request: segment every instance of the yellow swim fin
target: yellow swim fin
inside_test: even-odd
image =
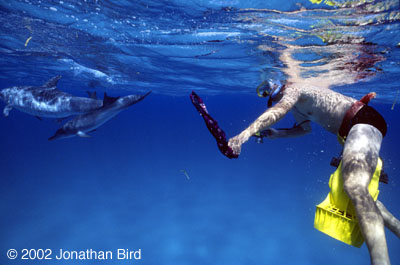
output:
[[[358,222],[353,204],[343,188],[343,179],[341,173],[342,163],[341,161],[336,171],[330,176],[329,186],[331,190],[325,200],[317,206],[314,223],[314,227],[318,230],[338,240],[353,246],[360,247],[364,241]],[[378,188],[379,186],[379,180],[383,164],[381,159],[379,158],[374,174],[368,187],[370,194],[375,201],[377,200],[379,192]]]

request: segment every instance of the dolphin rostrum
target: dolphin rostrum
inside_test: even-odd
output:
[[[51,137],[47,140],[52,140],[64,138],[68,138],[76,136],[85,137],[91,137],[86,133],[96,130],[100,126],[106,122],[114,117],[123,110],[142,100],[151,93],[151,91],[143,95],[130,95],[123,97],[115,97],[117,98],[109,97],[105,92],[103,102],[103,107],[97,110],[87,113],[79,115],[70,120],[54,133],[56,134]]]
[[[0,90],[0,97],[6,104],[3,113],[7,117],[13,107],[21,111],[37,117],[60,118],[64,118],[73,115],[86,113],[98,109],[102,107],[102,101],[92,98],[76,97],[59,90],[56,86],[61,76],[55,76],[43,85],[38,87],[32,86],[17,86]]]

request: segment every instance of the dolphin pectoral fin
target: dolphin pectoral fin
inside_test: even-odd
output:
[[[42,121],[43,120],[42,117],[38,116],[34,116],[39,120]]]
[[[50,88],[56,88],[56,86],[58,82],[61,78],[63,76],[57,75],[59,76],[56,76],[52,78],[43,85],[43,87]]]
[[[4,116],[7,117],[8,116],[10,111],[12,110],[12,106],[10,105],[6,105],[3,111]]]
[[[90,138],[91,136],[82,131],[78,131],[76,134],[77,134],[77,136],[85,138]]]

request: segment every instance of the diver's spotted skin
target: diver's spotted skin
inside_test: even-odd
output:
[[[319,124],[330,132],[336,134],[340,126],[344,116],[347,110],[356,100],[343,95],[328,89],[320,89],[312,87],[305,89],[289,84],[277,99],[279,101],[272,107],[268,109],[255,121],[245,130],[240,134],[229,141],[231,147],[236,153],[240,153],[241,145],[258,132],[265,130],[280,120],[290,111],[291,111],[299,124],[307,120],[313,121]],[[302,127],[305,132],[310,132],[310,125],[306,122]],[[286,137],[292,136],[285,131],[281,133]]]
[[[0,98],[7,104],[3,111],[4,116],[8,116],[12,108],[15,108],[21,111],[37,117],[62,118],[73,115],[85,113],[100,108],[102,105],[102,101],[90,98],[76,97],[61,91],[56,88],[57,83],[61,76],[56,76],[48,81],[47,83],[40,87],[28,86],[18,86],[4,89],[0,91]]]
[[[268,109],[262,114],[247,128],[238,135],[230,139],[228,144],[238,156],[241,151],[241,146],[251,137],[258,133],[272,139],[277,138],[301,136],[311,131],[311,127],[308,121],[312,121],[318,124],[328,131],[336,135],[347,111],[356,100],[331,90],[328,87],[329,80],[315,80],[311,83],[307,83],[307,80],[302,79],[298,69],[299,65],[284,51],[281,58],[287,66],[287,73],[289,77],[286,89],[276,99],[276,105]],[[381,132],[373,126],[368,124],[356,124],[351,128],[344,144],[342,173],[344,182],[344,189],[349,196],[355,208],[360,227],[369,250],[371,258],[371,265],[386,265],[390,264],[384,229],[385,225],[398,236],[400,236],[400,221],[387,211],[380,201],[374,202],[368,191],[368,186],[376,166],[383,136]],[[284,117],[291,110],[299,126],[283,130],[269,128]],[[315,83],[319,83],[322,87],[316,87]]]
[[[351,200],[356,210],[357,216],[361,230],[366,240],[371,256],[371,264],[390,264],[384,229],[384,219],[373,199],[369,194],[368,187],[375,169],[378,159],[383,136],[379,130],[371,125],[363,124],[356,124],[351,129],[347,137],[343,152],[342,167],[342,173],[344,185],[344,189]]]
[[[95,130],[103,124],[114,117],[123,110],[139,102],[151,93],[149,92],[144,95],[129,95],[124,97],[118,98],[114,98],[108,97],[105,93],[103,107],[94,111],[79,115],[70,120],[65,124],[51,137],[47,140],[53,140],[57,139],[68,138],[76,136],[83,137],[90,137],[87,133]]]

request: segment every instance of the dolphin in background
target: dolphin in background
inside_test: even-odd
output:
[[[123,110],[139,102],[151,93],[151,91],[143,95],[130,95],[123,97],[110,97],[104,92],[103,107],[99,109],[85,114],[79,115],[70,120],[66,123],[59,129],[56,132],[52,137],[48,138],[48,140],[53,140],[57,139],[68,138],[76,136],[83,137],[90,137],[87,133],[95,130],[103,124],[114,117]]]
[[[61,77],[62,76],[55,76],[43,85],[38,87],[32,86],[17,86],[0,90],[0,97],[6,104],[6,105],[2,113],[7,117],[12,108],[15,108],[21,111],[40,118],[42,117],[55,118],[64,118],[72,115],[83,114],[98,109],[102,107],[102,101],[92,98],[76,97],[62,91],[58,90],[56,86]]]

